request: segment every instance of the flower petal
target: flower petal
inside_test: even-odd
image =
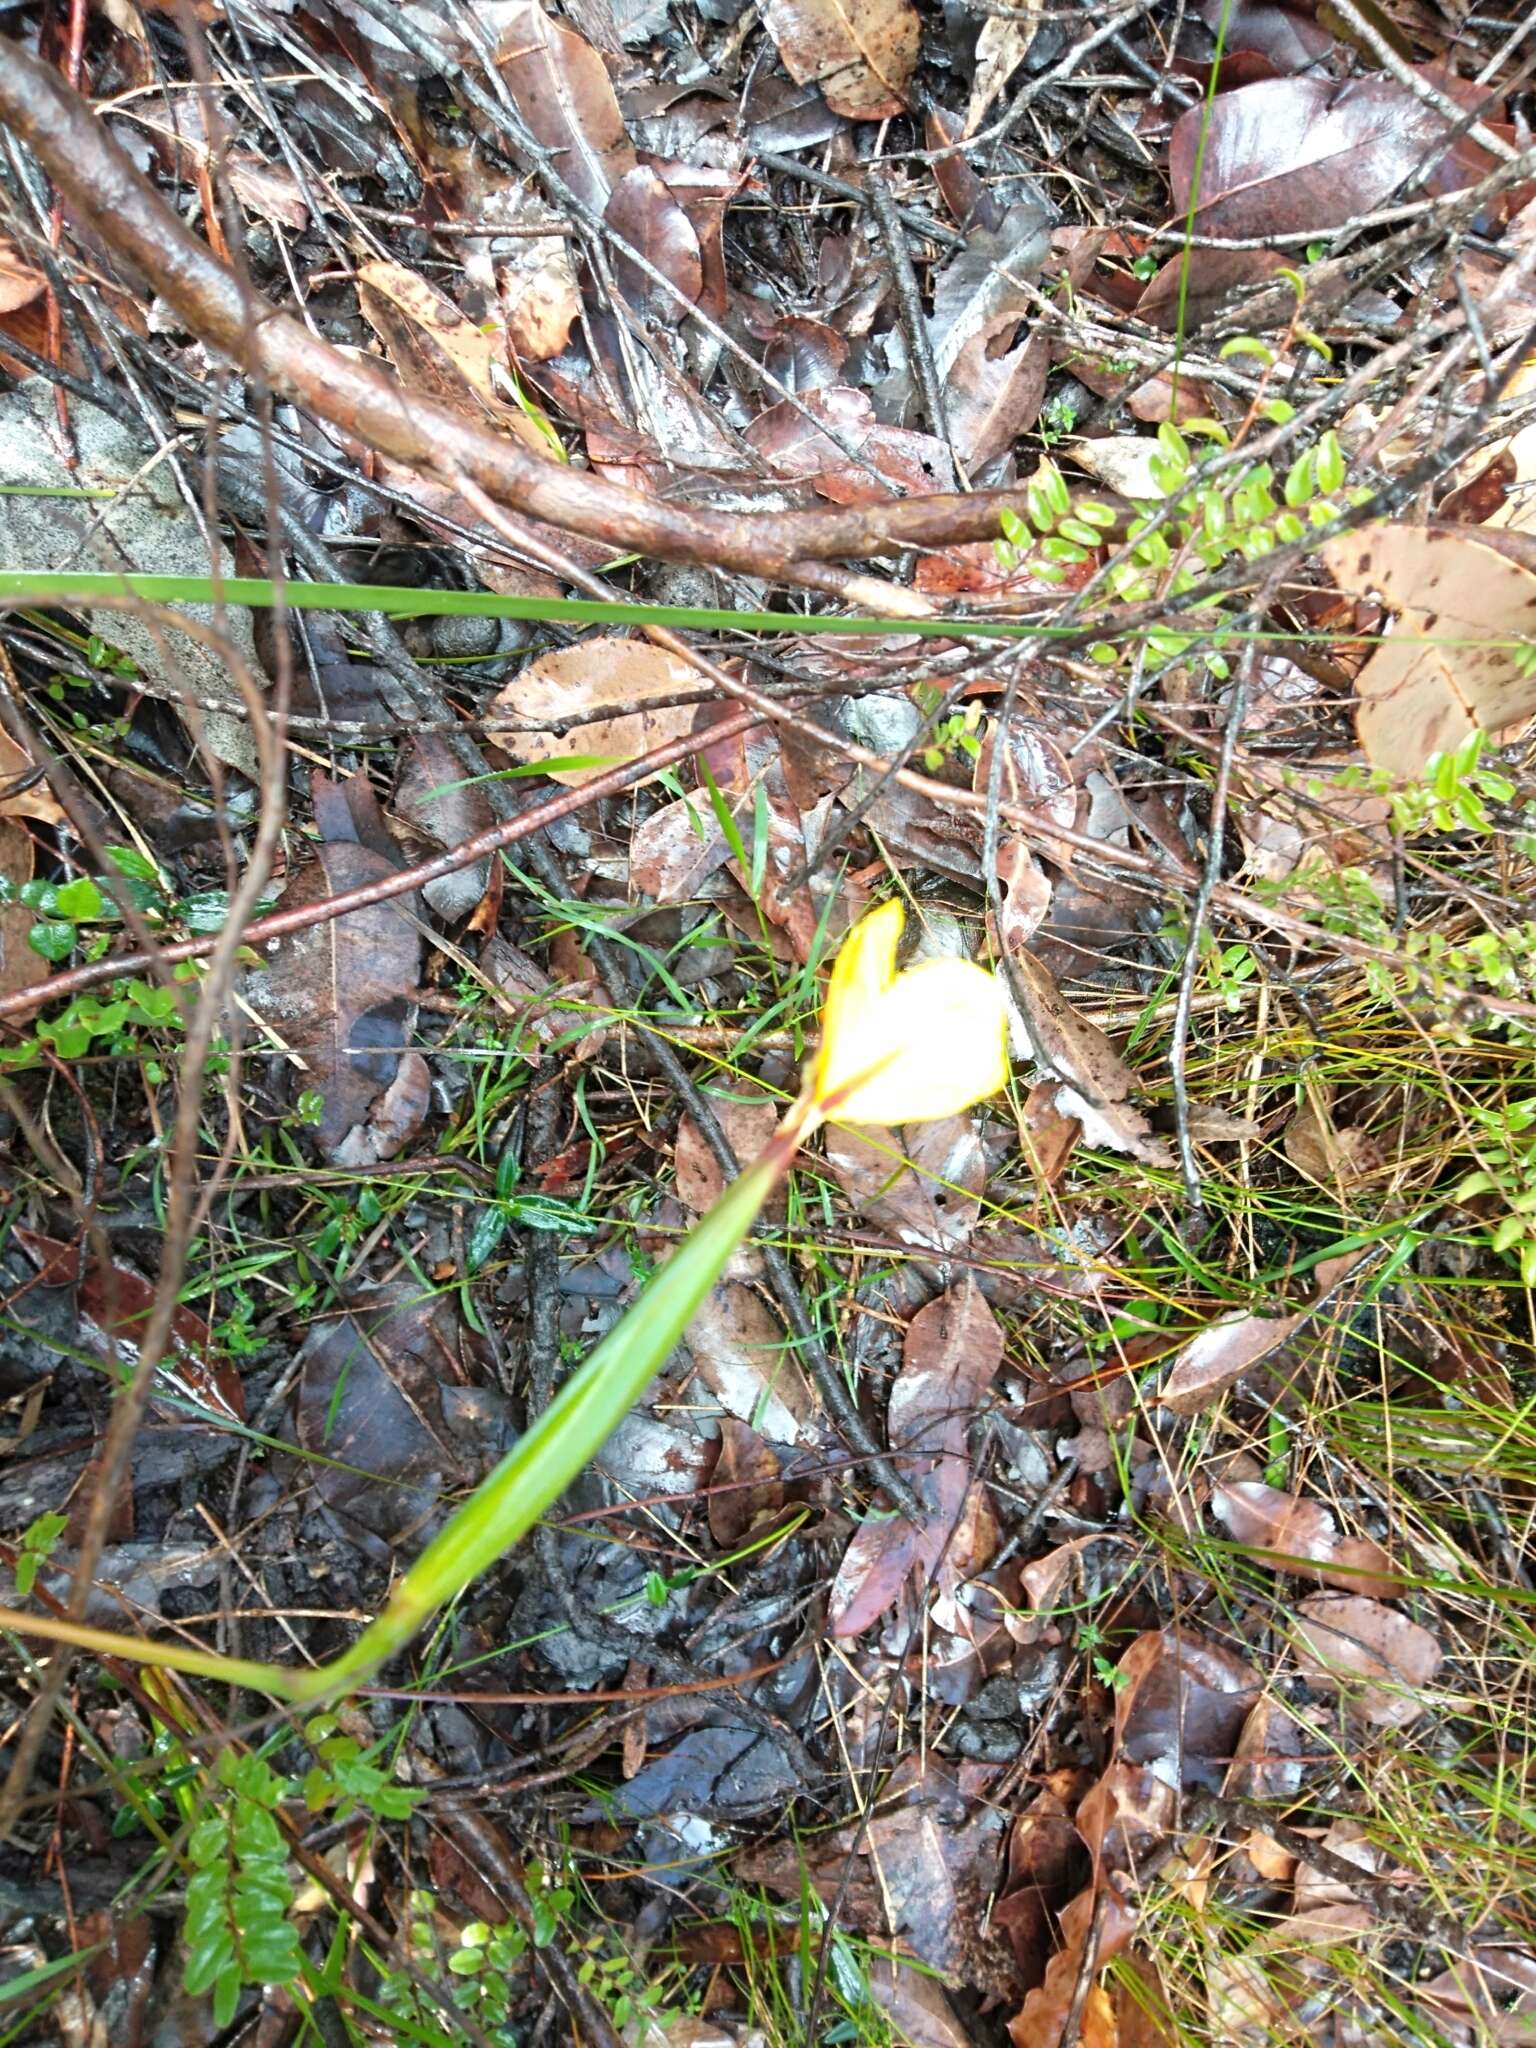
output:
[[[815,1067],[815,1095],[819,1101],[869,1065],[859,1052],[880,1002],[896,981],[896,952],[906,916],[900,901],[892,899],[865,915],[847,934],[834,963],[821,1018],[821,1043]]]
[[[897,976],[894,959],[905,912],[894,899],[871,913],[849,934],[835,964],[822,1019],[822,1042],[814,1074],[815,1103],[838,1122],[899,1123],[931,1120],[956,1113],[998,1091],[1007,1082],[1007,1008],[997,978],[974,964],[949,958],[924,961]]]

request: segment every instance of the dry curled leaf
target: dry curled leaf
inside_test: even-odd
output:
[[[1376,1727],[1395,1729],[1406,1727],[1428,1709],[1423,1690],[1433,1682],[1444,1656],[1430,1632],[1395,1609],[1362,1595],[1323,1593],[1301,1601],[1291,1628],[1302,1668],[1312,1682],[1338,1692],[1351,1710]]]
[[[783,1327],[764,1299],[752,1288],[735,1280],[721,1281],[693,1314],[686,1341],[699,1377],[727,1413],[744,1422],[773,1442],[792,1444],[802,1439],[816,1402]]]
[[[1196,1415],[1209,1406],[1257,1362],[1271,1353],[1301,1327],[1306,1311],[1273,1319],[1242,1314],[1226,1317],[1200,1332],[1178,1351],[1157,1399],[1160,1405],[1179,1415]]]
[[[1320,1503],[1307,1501],[1258,1481],[1231,1480],[1212,1489],[1211,1508],[1235,1542],[1250,1547],[1262,1561],[1278,1569],[1305,1574],[1323,1583],[1367,1595],[1393,1597],[1401,1586],[1385,1551],[1371,1539],[1342,1537],[1331,1513]]]
[[[1523,534],[1456,527],[1414,527],[1384,522],[1331,538],[1319,553],[1340,588],[1362,596],[1373,593],[1398,617],[1387,639],[1371,654],[1355,678],[1358,738],[1372,766],[1411,781],[1419,780],[1431,755],[1455,751],[1476,729],[1498,734],[1536,715],[1536,673],[1512,659],[1511,648],[1536,636],[1536,543]]]
[[[39,297],[47,286],[42,273],[25,263],[13,242],[0,236],[0,316],[17,311]]]
[[[319,1091],[324,1103],[316,1134],[321,1151],[335,1165],[366,1166],[396,1156],[420,1127],[429,1106],[430,1076],[423,1057],[406,1044],[414,1026],[421,957],[420,906],[413,893],[361,907],[268,944],[265,966],[247,976],[246,998],[288,1047],[302,1056],[298,1087]],[[404,864],[385,827],[364,774],[338,785],[317,774],[314,799],[323,837],[313,862],[299,871],[280,898],[280,909],[295,908],[392,875]]]
[[[676,287],[675,293],[664,288],[621,251],[615,257],[615,276],[625,295],[637,309],[667,323],[678,324],[689,305],[698,301],[704,286],[700,241],[691,220],[662,178],[649,165],[635,165],[615,186],[605,210],[605,221],[630,248]]]
[[[586,719],[566,737],[554,730],[491,730],[497,746],[517,763],[542,764],[553,779],[576,788],[618,763],[624,762],[693,730],[695,705],[647,706],[648,700],[673,697],[697,690],[701,679],[692,665],[643,641],[603,635],[537,657],[497,694],[490,709],[516,717],[522,725],[554,728],[574,719]],[[595,720],[589,714],[609,706],[626,708]],[[558,765],[574,758],[589,762],[580,768]]]
[[[904,113],[921,45],[921,20],[908,0],[764,0],[763,18],[787,71],[797,84],[817,84],[830,110],[852,120],[879,120]]]
[[[1312,233],[1336,227],[1382,203],[1430,160],[1429,190],[1449,191],[1471,182],[1492,164],[1480,150],[1446,152],[1447,118],[1396,80],[1379,74],[1342,82],[1321,76],[1295,76],[1252,83],[1186,109],[1174,127],[1168,157],[1176,213],[1183,219],[1194,200],[1194,234],[1241,239],[1284,233]]]
[[[357,272],[359,303],[367,319],[379,335],[403,383],[456,410],[490,420],[503,432],[510,432],[536,454],[551,456],[550,445],[512,398],[500,338],[468,320],[447,296],[405,266],[381,260],[362,265]]]
[[[1002,1358],[1002,1333],[973,1279],[969,1278],[918,1313],[907,1330],[902,1367],[891,1393],[887,1428],[892,1451],[902,1455],[925,1515],[919,1527],[902,1518],[865,1521],[854,1534],[837,1572],[828,1605],[833,1633],[852,1637],[871,1625],[898,1599],[911,1573],[930,1574],[939,1563],[960,1515],[972,1476],[966,1442],[971,1419]]]
[[[37,915],[13,896],[0,904],[0,992],[11,996],[46,979],[53,971],[51,964],[29,942],[28,936]],[[13,891],[32,879],[34,868],[34,846],[30,833],[12,818],[0,817],[0,875]]]
[[[46,825],[56,826],[65,823],[65,813],[54,797],[42,773],[32,759],[8,733],[0,730],[0,819],[29,818]]]
[[[504,21],[495,62],[514,104],[536,141],[551,153],[556,171],[588,206],[601,214],[614,188],[636,162],[611,80],[601,57],[581,35],[554,19],[532,0]]]
[[[1027,0],[1025,5],[1011,9],[1007,15],[991,15],[984,21],[975,47],[976,68],[963,131],[966,138],[974,134],[1026,55],[1040,27],[1045,11],[1044,0]]]
[[[1058,1108],[1082,1124],[1085,1143],[1128,1153],[1150,1165],[1168,1165],[1172,1157],[1165,1142],[1152,1134],[1147,1119],[1128,1099],[1136,1084],[1135,1077],[1104,1033],[1079,1013],[1058,988],[1053,976],[1033,954],[1022,950],[1008,956],[1007,990],[1017,1003],[1018,1022],[1035,1059],[1064,1084],[1058,1091]]]

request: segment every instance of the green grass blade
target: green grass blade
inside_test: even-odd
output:
[[[266,579],[160,575],[9,571],[0,573],[0,601],[91,606],[130,598],[150,604],[211,603],[266,609],[282,605],[344,612],[383,612],[397,618],[420,616],[469,616],[579,624],[668,627],[672,629],[763,634],[914,635],[926,637],[1017,639],[1044,635],[1052,629],[1022,621],[939,618],[914,620],[832,615],[738,611],[614,601],[536,598],[359,584],[291,582],[278,586]]]
[[[315,1700],[355,1686],[406,1645],[429,1618],[521,1539],[600,1449],[656,1376],[788,1165],[796,1139],[781,1129],[758,1159],[732,1182],[561,1391],[416,1560],[384,1610],[340,1659],[300,1678],[293,1696]]]

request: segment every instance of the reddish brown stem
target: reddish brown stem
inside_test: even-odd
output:
[[[228,356],[249,375],[400,463],[448,478],[466,475],[499,502],[556,526],[652,556],[702,562],[752,574],[824,584],[811,565],[918,545],[933,547],[995,538],[1002,508],[1024,509],[1024,492],[934,494],[837,509],[744,516],[699,511],[643,497],[529,450],[396,383],[378,364],[346,356],[308,331],[299,320],[254,297],[183,224],[80,98],[52,70],[14,42],[0,40],[0,118],[31,148],[51,179],[113,250],[129,261],[200,339]]]

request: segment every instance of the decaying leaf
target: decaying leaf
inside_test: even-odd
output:
[[[1321,1503],[1307,1501],[1257,1481],[1231,1480],[1212,1489],[1211,1509],[1235,1541],[1249,1547],[1263,1561],[1280,1569],[1309,1575],[1326,1584],[1367,1595],[1393,1597],[1401,1584],[1384,1549],[1369,1539],[1342,1537],[1330,1512]]]
[[[496,64],[518,111],[536,140],[551,153],[558,173],[588,206],[601,214],[613,189],[637,162],[604,61],[585,39],[531,0],[504,20],[497,51]]]
[[[107,1269],[79,1243],[70,1243],[20,1227],[15,1238],[38,1263],[43,1287],[72,1287],[80,1340],[84,1347],[119,1370],[130,1369],[136,1361],[156,1292],[150,1282],[129,1263],[117,1259]],[[165,1417],[183,1417],[189,1408],[227,1420],[243,1421],[246,1413],[243,1384],[232,1363],[219,1355],[207,1323],[184,1304],[175,1310],[168,1345],[156,1374],[155,1412]]]
[[[550,444],[508,394],[510,385],[501,338],[468,320],[447,296],[405,266],[381,260],[360,266],[357,276],[359,302],[366,317],[380,336],[403,383],[456,410],[487,419],[541,456],[551,456]]]
[[[455,847],[496,823],[496,813],[484,783],[470,775],[443,735],[432,733],[413,733],[394,799],[394,811],[419,829],[438,848]],[[435,913],[451,923],[468,916],[486,892],[493,865],[488,857],[424,885],[422,894]]]
[[[665,290],[620,251],[615,262],[616,279],[633,305],[660,320],[677,325],[689,304],[697,302],[703,289],[703,270],[699,239],[692,222],[660,175],[650,165],[637,165],[616,184],[607,204],[605,219],[626,244],[676,286],[681,298]]]
[[[1201,1413],[1255,1364],[1283,1344],[1305,1320],[1305,1311],[1289,1316],[1270,1318],[1239,1314],[1223,1318],[1197,1334],[1178,1351],[1158,1396],[1158,1404],[1181,1416]]]
[[[983,23],[976,45],[976,68],[963,131],[966,137],[973,135],[1027,53],[1039,29],[1045,11],[1044,0],[1028,0],[1026,5],[1010,10],[1007,16],[989,16]]]
[[[744,1283],[725,1279],[712,1290],[690,1321],[687,1342],[698,1375],[727,1413],[736,1417],[774,1443],[793,1444],[802,1439],[816,1402],[781,1322],[759,1293]]]
[[[1349,1709],[1374,1726],[1391,1729],[1406,1727],[1428,1709],[1424,1689],[1431,1685],[1443,1661],[1443,1653],[1431,1633],[1395,1609],[1362,1595],[1323,1593],[1301,1601],[1292,1629],[1301,1664],[1310,1681],[1338,1692]]]
[[[1038,1063],[1066,1084],[1058,1091],[1058,1107],[1081,1122],[1086,1143],[1126,1152],[1148,1164],[1168,1165],[1172,1157],[1165,1142],[1152,1134],[1146,1117],[1129,1103],[1137,1080],[1103,1032],[1082,1016],[1062,994],[1048,970],[1032,953],[1022,950],[1008,956],[1007,990],[1016,998],[1023,1037]]]
[[[46,289],[46,281],[42,273],[24,262],[14,242],[0,236],[0,315],[8,314],[32,303]]]
[[[17,994],[47,978],[53,971],[51,963],[29,943],[28,934],[37,920],[35,913],[13,897],[0,903],[0,993]],[[0,876],[15,891],[34,877],[34,847],[30,833],[12,818],[0,816]]]
[[[908,104],[908,92],[920,51],[922,22],[908,0],[765,0],[763,18],[787,71],[797,84],[815,83],[833,112],[858,121],[878,120],[903,113]]]
[[[517,763],[545,765],[545,772],[563,784],[577,788],[613,766],[690,732],[696,723],[696,705],[646,707],[649,701],[697,692],[701,678],[692,665],[643,641],[602,635],[537,657],[497,694],[490,709],[551,730],[492,730],[496,744]],[[553,729],[572,719],[584,720],[566,737]],[[629,707],[594,721],[590,713],[610,706]],[[584,767],[563,767],[557,764],[575,758],[589,762]]]
[[[725,1416],[719,1421],[720,1447],[708,1490],[707,1510],[711,1536],[722,1549],[735,1549],[754,1531],[771,1526],[779,1519],[786,1498],[779,1456],[757,1431],[735,1417]]]
[[[782,477],[811,480],[818,493],[840,503],[876,502],[888,496],[887,485],[912,496],[954,488],[953,467],[947,448],[934,437],[878,421],[870,396],[849,386],[835,385],[805,393],[799,410],[783,401],[764,410],[745,432],[745,441]],[[868,470],[853,462],[830,435],[817,429],[817,420],[825,421],[845,446],[856,450]]]
[[[1169,164],[1176,213],[1183,219],[1194,200],[1194,233],[1239,239],[1275,234],[1324,231],[1374,209],[1428,161],[1434,168],[1428,182],[1430,191],[1454,191],[1492,166],[1481,150],[1446,152],[1447,118],[1394,79],[1379,74],[1345,81],[1311,75],[1261,80],[1185,110],[1174,127]]]
[[[422,1055],[406,1046],[414,1025],[421,954],[420,905],[414,895],[404,895],[355,910],[270,944],[266,966],[247,975],[245,997],[303,1063],[297,1087],[317,1089],[324,1102],[316,1137],[325,1156],[337,1165],[366,1166],[396,1156],[418,1130],[429,1106],[430,1076]],[[340,785],[315,777],[316,810],[324,837],[315,857],[284,890],[280,906],[305,905],[393,874],[402,864],[364,775]]]
[[[967,1113],[910,1128],[905,1145],[894,1132],[871,1126],[862,1131],[830,1125],[824,1139],[827,1162],[859,1215],[873,1228],[888,1233],[908,1249],[953,1253],[963,1248],[976,1225],[987,1174],[986,1158],[973,1116]]]
[[[903,1518],[865,1522],[854,1535],[838,1569],[829,1604],[831,1627],[838,1636],[855,1636],[871,1625],[899,1598],[912,1572],[928,1575],[939,1564],[961,1511],[972,1474],[966,1441],[971,1419],[1002,1358],[1002,1334],[972,1277],[919,1312],[907,1330],[902,1367],[891,1394],[887,1431],[893,1453],[900,1453],[924,1511],[923,1524],[915,1527]]]
[[[46,825],[56,826],[65,823],[65,814],[33,760],[7,732],[0,730],[0,820],[27,818]]]
[[[495,1456],[506,1421],[504,1398],[476,1382],[484,1370],[483,1347],[457,1318],[452,1296],[424,1295],[412,1281],[357,1298],[341,1317],[316,1321],[306,1342],[295,1408],[295,1440],[309,1456],[301,1468],[321,1500],[355,1527],[389,1543],[404,1539],[417,1548],[441,1494],[477,1479]]]
[[[1460,527],[1414,527],[1384,522],[1333,537],[1319,552],[1341,589],[1361,595],[1375,593],[1399,617],[1387,640],[1367,660],[1355,679],[1358,734],[1372,766],[1408,780],[1418,781],[1432,755],[1454,751],[1478,728],[1497,735],[1536,715],[1536,672],[1512,658],[1512,650],[1536,636],[1536,541],[1519,533]]]

